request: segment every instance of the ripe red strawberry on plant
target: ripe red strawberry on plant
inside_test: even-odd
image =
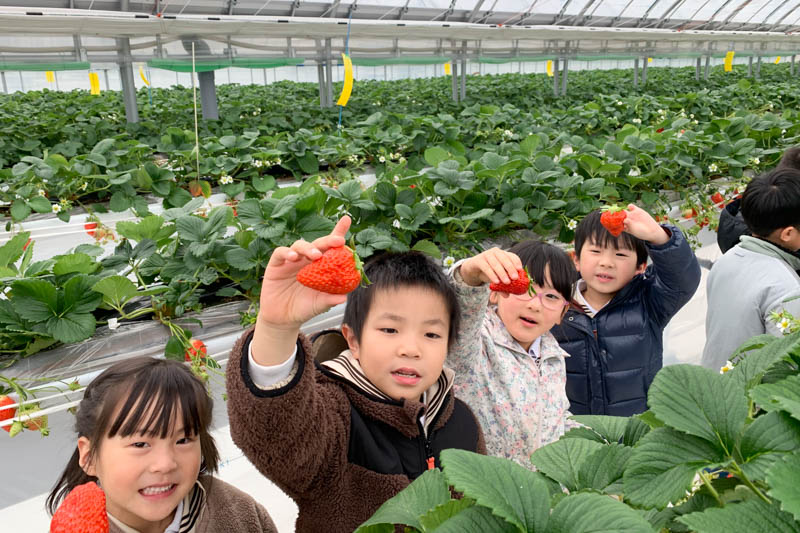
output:
[[[612,205],[605,208],[601,215],[600,220],[601,223],[605,228],[610,233],[615,237],[618,237],[624,231],[624,221],[627,215],[624,208]]]
[[[199,339],[191,339],[190,344],[192,345],[186,349],[185,354],[185,361],[190,361],[195,358],[199,356],[201,359],[207,357],[207,348],[203,341]]]
[[[530,294],[534,294],[529,276],[526,269],[517,269],[518,278],[507,284],[501,283],[492,283],[489,287],[491,291],[502,292],[519,295],[527,293]]]
[[[0,398],[0,422],[12,419],[16,413],[16,408],[2,408],[12,404],[18,403],[15,400],[7,395],[2,395]],[[2,428],[7,432],[10,432],[11,428],[11,424]]]
[[[710,198],[712,202],[715,206],[720,206],[724,202],[724,198],[721,193],[718,191],[713,194],[712,194]]]
[[[369,281],[364,274],[362,262],[356,253],[350,248],[346,246],[327,249],[320,258],[302,268],[297,274],[296,278],[298,282],[312,289],[331,294],[347,294],[359,286],[364,281],[367,285]]]
[[[91,221],[87,222],[83,225],[85,230],[88,235],[94,237],[95,235],[95,231],[98,225],[97,222]]]
[[[50,533],[107,533],[109,529],[109,523],[106,508],[106,499],[103,491],[95,482],[89,482],[76,487],[69,493],[53,515],[50,525]]]

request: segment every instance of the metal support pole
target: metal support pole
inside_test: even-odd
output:
[[[110,86],[108,74],[108,69],[103,69],[104,79],[106,87],[106,91],[108,91],[110,90]]]
[[[639,60],[637,57],[634,61],[634,88],[638,88],[639,80]]]
[[[5,94],[8,94],[8,88],[5,73],[4,71],[0,71],[0,79],[2,80],[2,84],[3,90]]]
[[[327,93],[325,79],[325,71],[323,63],[318,63],[317,66],[318,81],[319,93],[319,97],[320,107],[323,108],[327,107]]]
[[[326,91],[327,95],[326,100],[326,107],[331,107],[333,100],[332,75],[331,38],[327,38],[325,41],[325,69],[326,77],[325,75]]]
[[[696,60],[696,68],[695,77],[696,81],[699,81],[700,79],[701,62],[701,58],[699,56]]]
[[[705,65],[704,80],[708,81],[707,80],[709,79],[710,63],[710,55],[709,55],[707,56],[706,57]]]
[[[457,60],[451,60],[451,75],[452,97],[453,101],[458,102],[459,91],[458,88],[458,64]]]
[[[58,77],[58,71],[54,71],[54,79],[55,83],[56,91],[59,91],[60,90],[59,86]]]
[[[217,100],[216,96],[215,77],[214,71],[200,72],[198,74],[201,98],[202,114],[204,120],[217,120],[219,116]]]
[[[791,57],[790,72],[790,76],[794,76],[795,64],[796,55],[792,55]]]
[[[561,93],[563,97],[567,94],[568,72],[568,59],[564,58],[563,72],[561,82]]]
[[[647,58],[643,58],[642,80],[642,84],[643,88],[646,85],[647,81],[648,62]]]
[[[557,97],[559,96],[559,75],[560,63],[558,58],[554,59],[553,72],[553,88],[554,96]]]
[[[20,82],[21,92],[25,92],[24,82],[22,74],[22,71],[18,71]]]
[[[460,101],[464,101],[466,97],[466,80],[467,60],[462,58],[461,65],[461,82]]]
[[[136,91],[131,60],[130,40],[126,38],[117,39],[119,60],[120,75],[127,122],[132,123],[139,123],[139,118],[136,97]]]
[[[752,75],[752,70],[753,58],[751,55],[748,59],[748,66],[747,77],[751,77]]]
[[[755,77],[758,79],[760,79],[761,58],[761,56],[758,56],[757,61],[755,73]]]

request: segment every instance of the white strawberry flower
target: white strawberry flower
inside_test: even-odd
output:
[[[80,189],[81,191],[85,191],[88,187],[88,182],[84,182],[81,186]]]
[[[56,214],[60,213],[62,210],[62,206],[59,204],[53,204],[51,207],[52,212]]]
[[[720,374],[723,374],[733,369],[734,367],[733,363],[729,360],[720,368]]]
[[[782,135],[786,134],[787,129],[786,131],[786,129],[782,129],[781,132]]]
[[[717,172],[719,169],[716,163],[711,163],[708,168],[709,172]]]
[[[633,118],[632,121],[635,124],[641,124],[642,122],[643,121],[639,118]]]
[[[760,160],[758,157],[754,157],[750,159],[750,163],[754,165],[758,165],[760,164]]]
[[[47,196],[46,191],[42,189],[38,189],[38,192],[39,196],[45,197]]]
[[[226,174],[227,175],[222,175],[219,180],[220,185],[225,185],[233,183],[233,178],[230,176]]]
[[[259,160],[254,160],[254,162],[253,163],[256,168],[261,168],[263,165],[263,161]]]
[[[392,224],[395,228],[399,229],[401,228],[401,224],[399,220],[398,219],[394,219],[392,223]]]
[[[455,260],[453,256],[448,256],[444,258],[443,262],[443,266],[447,268],[451,267],[455,264]]]
[[[441,197],[439,196],[436,196],[432,197],[428,197],[426,198],[426,202],[430,204],[433,207],[441,206],[443,202]]]
[[[623,102],[619,100],[617,100],[616,103],[617,106],[622,106],[623,104]]]
[[[400,176],[398,175],[394,175],[392,180],[393,182],[397,182],[400,178]]]
[[[277,158],[274,163],[276,165],[281,165],[281,159],[279,158]]]
[[[386,162],[386,158],[382,155],[380,156],[379,157],[379,161],[380,163],[384,163]]]
[[[777,324],[779,329],[781,333],[785,333],[790,332],[791,326],[791,322],[788,317],[783,316],[781,319]]]
[[[695,117],[695,116],[692,112],[689,116],[690,119],[694,119]]]
[[[639,168],[638,167],[634,167],[629,170],[629,176],[634,176],[632,177],[640,176],[641,174],[641,172]]]
[[[571,219],[567,224],[567,228],[570,230],[575,230],[578,224],[578,223],[575,219]]]

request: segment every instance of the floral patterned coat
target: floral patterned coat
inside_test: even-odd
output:
[[[549,332],[541,337],[539,360],[535,359],[509,334],[493,306],[489,306],[489,290],[487,285],[472,287],[465,285],[455,267],[453,276],[461,308],[461,328],[459,337],[449,351],[446,364],[456,372],[454,390],[457,396],[470,406],[483,428],[488,454],[511,459],[528,468],[534,469],[529,456],[538,448],[559,439],[566,430],[579,424],[567,420],[569,404],[565,391],[566,377],[565,359],[568,355]]]

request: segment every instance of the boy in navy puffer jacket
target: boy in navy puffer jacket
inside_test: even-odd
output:
[[[572,305],[564,320],[551,330],[563,349],[571,355],[566,360],[567,379],[566,388],[571,413],[627,416],[647,410],[647,391],[662,363],[664,328],[679,309],[687,303],[698,287],[700,279],[700,266],[687,241],[677,227],[658,224],[646,211],[629,204],[622,234],[615,238],[600,223],[601,211],[595,211],[586,216],[577,227],[575,240],[576,266],[581,276],[574,288]],[[653,265],[647,266],[648,255]]]

